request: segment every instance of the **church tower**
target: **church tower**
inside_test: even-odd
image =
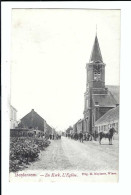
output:
[[[98,41],[97,34],[95,37],[94,43],[91,54],[90,58],[89,63],[86,64],[86,72],[87,76],[86,87],[86,91],[84,95],[85,102],[84,111],[83,115],[84,113],[85,128],[86,130],[84,131],[92,133],[94,126],[95,121],[103,115],[109,108],[104,111],[102,106],[102,109],[101,106],[102,97],[104,101],[108,99],[109,99],[108,94],[108,90],[105,86],[105,64],[103,61],[102,55],[100,49],[99,43]]]
[[[89,63],[86,64],[87,76],[87,88],[92,88],[97,89],[104,88],[105,86],[105,63],[104,65],[103,61],[99,45],[97,35],[96,35],[92,51]]]

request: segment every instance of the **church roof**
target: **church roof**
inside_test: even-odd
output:
[[[119,103],[119,96],[120,86],[108,85],[106,85],[106,86],[111,93],[115,99],[117,103],[118,105]]]
[[[119,106],[116,107],[112,109],[111,109],[107,112],[100,118],[95,122],[95,125],[100,125],[112,122],[113,121],[119,120]]]
[[[93,47],[90,59],[90,62],[103,62],[103,61],[100,49],[98,40],[97,35],[96,35]]]
[[[112,94],[110,92],[107,94],[103,94],[93,95],[93,100],[95,105],[96,103],[101,107],[112,107],[116,106],[117,102]]]

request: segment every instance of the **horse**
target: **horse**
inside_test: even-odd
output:
[[[108,133],[100,132],[99,135],[99,143],[101,144],[102,137],[103,138],[108,138],[109,140],[109,145],[112,145],[112,138],[115,132],[116,132],[114,128],[111,128]]]

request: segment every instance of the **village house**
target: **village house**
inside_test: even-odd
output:
[[[10,106],[10,129],[13,129],[17,127],[18,126],[17,115],[17,111],[11,104]]]
[[[30,129],[38,129],[44,131],[45,127],[45,123],[46,123],[44,119],[38,114],[33,110],[35,109],[32,109],[31,112],[30,112],[22,118],[21,118],[20,122],[19,127]]]
[[[113,127],[118,135],[119,133],[119,106],[116,106],[116,107],[112,109],[107,112],[100,118],[95,122],[95,128],[96,132],[108,132],[109,129]]]
[[[19,128],[23,128],[35,130],[39,130],[42,131],[48,135],[52,133],[52,127],[50,127],[50,125],[45,121],[47,120],[43,119],[37,112],[36,113],[34,109],[32,109],[31,112],[30,112],[26,115],[20,120],[21,122],[19,124]]]

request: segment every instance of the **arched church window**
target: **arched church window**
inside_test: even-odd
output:
[[[94,74],[94,80],[100,80],[101,76],[101,75],[100,71],[95,71]]]

